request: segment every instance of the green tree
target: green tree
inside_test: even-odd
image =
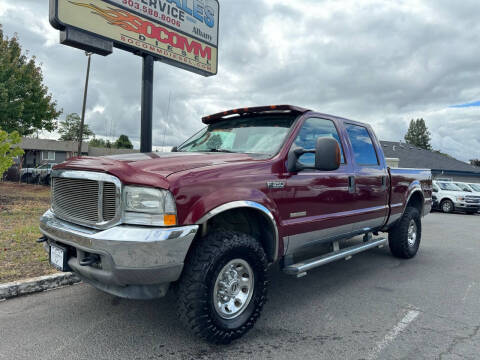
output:
[[[480,159],[472,159],[471,161],[470,159],[470,164],[474,166],[480,167]]]
[[[57,110],[57,104],[48,93],[48,88],[43,85],[43,77],[41,68],[35,64],[36,57],[29,58],[24,54],[16,36],[9,39],[4,34],[0,23],[0,128],[9,133],[16,131],[22,136],[30,135],[39,130],[54,131],[56,124],[55,120],[60,116],[62,111]]]
[[[410,122],[409,128],[405,136],[405,140],[407,143],[426,150],[431,150],[432,148],[430,142],[431,141],[430,134],[423,118],[414,120],[413,118]]]
[[[115,148],[122,149],[133,149],[133,145],[129,139],[127,135],[120,135],[120,137],[115,141],[114,146]]]
[[[79,136],[81,119],[79,115],[75,113],[71,113],[66,116],[65,121],[61,121],[59,125],[59,132],[61,135],[60,140],[67,141],[79,141]],[[87,124],[84,124],[83,131],[83,136],[82,140],[87,139],[94,135],[93,131],[90,130]]]
[[[93,147],[102,148],[111,148],[112,146],[111,142],[109,140],[99,139],[98,139],[94,137],[93,139],[89,141],[89,146]]]
[[[15,131],[10,134],[0,129],[0,179],[4,173],[9,167],[13,165],[15,156],[16,157],[21,155],[25,152],[18,146],[21,140],[19,133]]]

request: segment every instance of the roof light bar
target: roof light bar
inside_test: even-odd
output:
[[[289,105],[269,105],[271,106],[249,107],[229,110],[211,115],[203,117],[202,119],[203,123],[207,124],[211,124],[223,119],[229,116],[234,115],[245,116],[243,115],[252,114],[268,113],[279,112],[289,112],[304,113],[310,110],[305,108]]]

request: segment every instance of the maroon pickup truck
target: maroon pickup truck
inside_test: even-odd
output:
[[[164,296],[170,287],[176,291],[179,315],[183,322],[202,338],[214,343],[227,343],[243,335],[255,324],[266,301],[268,266],[277,262],[285,273],[299,277],[306,275],[309,270],[336,260],[345,259],[363,251],[388,244],[394,256],[406,259],[416,256],[421,238],[421,217],[431,211],[431,174],[429,170],[389,169],[386,165],[381,146],[369,125],[292,106],[282,105],[231,110],[203,118],[206,127],[170,153],[151,153],[101,157],[80,157],[56,166],[52,174],[52,207],[41,218],[40,227],[51,264],[63,271],[73,271],[83,280],[110,294],[131,299],[150,299]],[[377,236],[379,232],[388,232],[388,239]]]

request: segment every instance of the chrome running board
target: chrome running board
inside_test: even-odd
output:
[[[309,270],[341,259],[350,260],[353,255],[369,250],[376,247],[380,248],[386,245],[388,241],[386,238],[377,238],[364,243],[341,249],[338,248],[338,242],[334,242],[334,249],[339,249],[324,255],[303,261],[298,263],[286,266],[283,270],[286,274],[301,277],[306,275]]]

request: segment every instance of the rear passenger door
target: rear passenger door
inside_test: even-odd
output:
[[[355,232],[364,231],[380,227],[385,223],[388,212],[388,174],[381,149],[376,146],[378,142],[369,128],[358,124],[345,122],[345,127],[351,150],[353,156],[354,176],[352,180],[353,186],[354,200],[352,210],[355,219],[352,230]]]

